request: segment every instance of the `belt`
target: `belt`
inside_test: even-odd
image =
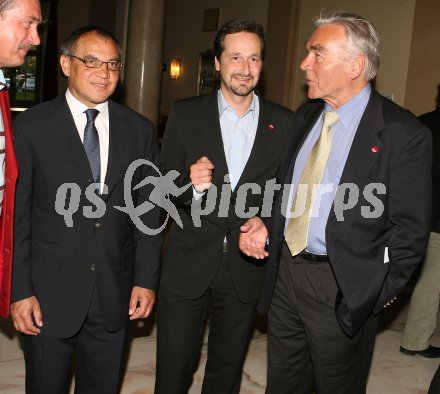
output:
[[[297,255],[297,256],[309,261],[317,263],[322,262],[329,262],[329,258],[328,255],[320,255],[314,254],[304,251],[303,251]]]

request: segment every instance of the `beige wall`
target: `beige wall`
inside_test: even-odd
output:
[[[381,64],[376,82],[376,88],[384,95],[393,95],[393,100],[400,105],[404,104],[411,44],[413,20],[416,0],[374,0],[364,1],[342,0],[308,0],[302,1],[297,20],[299,27],[296,41],[298,57],[295,62],[294,90],[291,99],[290,106],[296,108],[306,100],[306,95],[304,87],[304,74],[299,68],[299,64],[305,54],[304,43],[313,31],[312,19],[323,9],[328,12],[340,10],[356,13],[370,20],[379,31],[382,43],[381,52]]]
[[[439,46],[440,34],[440,24],[439,20],[440,12],[440,4],[439,0],[417,0],[414,24],[413,38],[412,42],[406,93],[405,102],[405,106],[417,115],[432,111],[435,107],[435,98],[437,94],[437,87],[440,82],[440,50]]]
[[[58,43],[58,50],[63,39],[69,34],[76,29],[88,25],[96,25],[102,27],[115,35],[117,39],[121,41],[122,31],[117,22],[122,18],[121,15],[116,15],[117,11],[123,10],[124,6],[125,0],[59,0],[58,7],[58,23],[57,27]],[[63,93],[67,87],[66,80],[59,71],[58,92]]]
[[[354,12],[367,17],[377,26],[382,39],[381,64],[376,83],[377,90],[386,95],[393,94],[394,100],[418,115],[433,109],[437,86],[440,81],[440,52],[438,48],[440,4],[438,0],[330,0],[191,0],[184,2],[177,0],[167,0],[166,30],[163,61],[169,66],[170,59],[180,57],[183,63],[183,77],[179,80],[170,80],[168,72],[162,74],[161,113],[168,114],[171,102],[180,98],[196,95],[198,60],[199,53],[211,48],[215,32],[202,32],[203,9],[220,8],[219,25],[227,20],[246,16],[259,22],[265,27],[267,36],[267,57],[264,65],[261,88],[267,98],[295,109],[306,100],[303,74],[299,69],[299,63],[305,54],[304,43],[313,29],[312,20],[324,7],[326,11],[343,10]],[[99,22],[109,28],[114,22],[116,35],[121,38],[123,31],[123,12],[114,11],[115,7],[105,14],[100,14],[93,0],[78,0],[74,3],[69,0],[59,0],[58,36],[60,40],[73,29],[86,24]],[[110,0],[120,11],[124,9],[125,0]],[[60,91],[64,91],[65,85],[60,82]]]
[[[297,25],[295,22],[297,19],[298,10],[301,0],[271,0],[269,3],[266,34],[266,59],[263,70],[264,90],[264,97],[282,105],[289,106],[290,102],[291,93],[293,89],[292,80],[294,65],[297,55],[295,43],[295,38],[297,35]]]
[[[69,0],[60,0],[58,6],[58,22],[57,26],[58,42],[58,54],[60,53],[59,48],[62,41],[68,34],[77,28],[87,25],[89,20],[89,0],[78,0],[74,2]],[[58,90],[60,94],[65,91],[67,87],[67,83],[60,70],[58,77]]]
[[[174,100],[196,95],[197,89],[197,76],[199,53],[212,48],[215,32],[202,32],[204,9],[220,8],[219,27],[228,20],[247,17],[261,23],[265,28],[267,19],[268,5],[268,0],[191,0],[187,1],[175,0],[167,0],[167,8],[164,53],[163,61],[167,64],[167,72],[162,74],[161,114],[168,114],[171,104]],[[180,58],[183,66],[183,76],[177,80],[171,80],[169,76],[169,63],[174,58]]]

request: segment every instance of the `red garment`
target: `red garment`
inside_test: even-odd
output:
[[[5,88],[0,91],[0,107],[3,120],[5,136],[5,187],[0,220],[0,316],[8,318],[10,306],[11,282],[13,250],[13,233],[14,211],[15,189],[16,182],[18,175],[18,169],[15,154],[13,147],[13,134],[11,126],[11,116],[8,90]]]

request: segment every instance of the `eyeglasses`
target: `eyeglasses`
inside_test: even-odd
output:
[[[123,63],[119,60],[101,61],[103,60],[96,59],[90,58],[92,59],[86,59],[75,56],[76,55],[68,55],[68,56],[76,59],[82,62],[86,67],[91,68],[101,68],[102,65],[106,63],[108,70],[116,71],[120,71],[123,67]]]

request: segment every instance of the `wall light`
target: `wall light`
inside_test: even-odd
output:
[[[173,79],[177,79],[181,77],[182,69],[181,64],[181,60],[177,58],[171,61],[170,68],[170,77]]]

